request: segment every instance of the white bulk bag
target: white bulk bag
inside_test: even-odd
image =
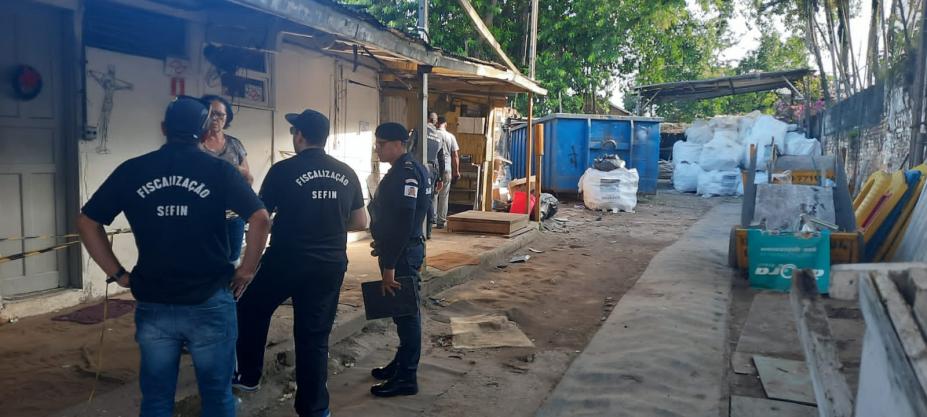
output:
[[[621,168],[606,172],[588,168],[580,179],[578,185],[579,191],[583,196],[585,207],[595,210],[607,210],[615,212],[621,211],[632,212],[636,205],[639,176],[637,170]]]
[[[756,121],[752,127],[749,135],[743,143],[753,143],[760,146],[764,146],[774,142],[780,149],[784,147],[784,140],[787,132],[788,124],[778,120],[771,116],[765,115],[758,116]]]
[[[714,128],[708,125],[708,122],[701,120],[695,120],[685,131],[687,142],[695,144],[704,144],[712,140],[714,133]]]
[[[741,175],[740,170],[725,170],[705,171],[699,175],[697,190],[698,194],[706,197],[715,196],[725,196],[734,195],[737,193]]]
[[[682,162],[673,169],[672,181],[674,189],[680,192],[693,192],[697,191],[699,175],[704,171],[695,163]]]
[[[741,158],[741,146],[735,141],[722,138],[717,138],[704,145],[698,164],[704,171],[727,170],[735,169],[739,165]]]
[[[672,160],[674,168],[683,162],[693,164],[698,163],[703,148],[703,144],[697,144],[684,141],[677,141],[673,146]]]
[[[806,138],[804,134],[796,132],[790,132],[786,135],[785,142],[785,146],[783,152],[786,155],[813,156],[821,155],[821,146],[819,140]]]

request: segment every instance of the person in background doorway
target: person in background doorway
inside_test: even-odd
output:
[[[274,164],[262,184],[260,196],[269,211],[275,214],[271,242],[263,258],[261,269],[248,291],[238,303],[239,331],[236,375],[232,386],[244,391],[253,391],[259,388],[269,327],[274,310],[289,297],[293,299],[297,384],[295,408],[300,417],[330,417],[327,385],[328,341],[335,317],[341,287],[348,263],[346,251],[347,232],[365,230],[367,223],[362,187],[356,174],[348,165],[326,154],[324,149],[329,133],[330,123],[327,117],[317,111],[306,110],[299,114],[288,114],[284,117],[292,125],[293,145],[297,155]]]
[[[426,168],[428,172],[428,187],[429,191],[433,190],[432,194],[437,192],[451,185],[444,182],[442,174],[449,162],[447,153],[444,150],[444,140],[443,135],[439,130],[437,125],[438,121],[438,116],[436,112],[431,112],[428,117],[426,141],[426,159],[427,163]],[[437,220],[436,205],[432,204],[427,216],[427,227],[425,233],[426,239],[430,239],[432,226],[436,224]]]
[[[140,416],[145,417],[172,417],[181,351],[185,346],[192,356],[204,417],[234,417],[236,403],[232,391],[237,325],[234,297],[240,297],[254,276],[270,225],[269,215],[251,188],[230,164],[207,155],[196,148],[208,123],[208,108],[196,98],[180,96],[167,107],[162,127],[168,142],[158,150],[127,161],[118,166],[83,207],[77,221],[78,232],[90,256],[109,277],[107,281],[129,288],[137,301],[135,316],[136,338],[141,354],[139,383],[142,395]],[[111,224],[119,213],[124,213],[132,229],[138,252],[137,264],[129,273],[115,256],[103,226]],[[228,242],[226,238],[225,213],[229,209],[249,220],[248,245],[240,266],[236,270],[228,261]]]
[[[212,95],[205,95],[201,99],[210,109],[210,119],[208,129],[200,144],[200,149],[213,156],[225,160],[234,166],[249,185],[253,184],[253,178],[246,158],[247,154],[241,140],[223,132],[231,126],[234,115],[230,102],[220,96]],[[240,260],[245,223],[244,219],[231,212],[227,212],[227,220],[226,224],[230,250],[229,261],[236,264]]]
[[[376,128],[376,151],[380,161],[389,163],[391,167],[380,183],[375,196],[369,207],[371,222],[370,230],[374,241],[373,245],[381,273],[383,294],[393,294],[400,286],[396,277],[411,277],[418,295],[419,272],[424,260],[423,222],[431,206],[431,190],[427,187],[429,175],[426,168],[406,151],[405,142],[409,135],[405,128],[397,123],[384,123]],[[371,370],[373,378],[385,381],[373,386],[370,391],[374,396],[387,397],[418,394],[417,369],[421,353],[421,316],[416,299],[415,314],[392,318],[397,327],[400,343],[394,358],[388,365]]]
[[[442,137],[442,150],[445,156],[449,157],[450,163],[445,162],[442,177],[443,187],[435,192],[434,204],[436,207],[436,228],[443,229],[447,221],[447,217],[451,184],[456,182],[460,178],[459,167],[459,147],[456,137],[451,133],[446,130],[447,126],[447,119],[442,116],[437,119],[438,134]]]

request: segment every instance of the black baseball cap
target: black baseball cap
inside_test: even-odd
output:
[[[206,129],[209,118],[209,109],[199,99],[187,96],[177,96],[166,108],[164,119],[164,126],[166,134],[170,139],[179,140],[189,142],[196,142],[202,137],[203,133]]]
[[[294,127],[300,131],[307,140],[314,141],[320,141],[324,140],[328,137],[330,128],[330,122],[328,118],[320,112],[309,109],[305,109],[301,114],[291,113],[285,115],[285,119]]]
[[[379,139],[387,141],[408,141],[409,134],[405,127],[398,123],[392,122],[379,124],[375,131],[375,136]]]

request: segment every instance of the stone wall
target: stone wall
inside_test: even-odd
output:
[[[889,172],[906,167],[911,135],[912,107],[906,84],[897,80],[885,80],[882,84],[874,86],[838,103],[826,111],[823,117],[822,137],[825,154],[839,154],[845,151],[848,156],[845,166],[851,188],[855,191],[874,172],[881,170]]]

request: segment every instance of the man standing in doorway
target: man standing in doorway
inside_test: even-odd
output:
[[[380,183],[376,195],[369,207],[371,222],[370,230],[374,241],[374,248],[381,272],[383,294],[393,294],[400,286],[396,277],[410,277],[418,295],[419,272],[424,260],[424,240],[422,226],[431,205],[431,191],[428,185],[428,173],[425,167],[406,151],[405,142],[408,138],[408,133],[402,125],[395,123],[384,123],[376,128],[376,151],[380,161],[390,163],[391,167]],[[421,353],[421,317],[416,296],[414,315],[392,318],[397,327],[400,343],[394,358],[388,365],[372,370],[372,377],[385,381],[372,387],[370,392],[377,397],[387,397],[418,394],[417,369]]]
[[[342,283],[348,262],[346,251],[347,232],[365,230],[367,220],[361,185],[354,171],[346,164],[326,154],[324,150],[330,127],[329,119],[318,111],[306,110],[299,114],[288,114],[284,117],[292,126],[290,130],[297,155],[272,165],[261,187],[260,196],[269,211],[275,214],[270,244],[263,258],[261,269],[248,291],[238,303],[239,323],[238,364],[234,387],[246,391],[258,390],[262,373],[264,353],[272,314],[288,297],[293,299],[297,386],[295,409],[300,417],[326,417],[330,415],[327,385],[328,341],[335,317]]]
[[[449,156],[450,161],[444,164],[444,170],[442,174],[443,188],[435,192],[434,204],[436,207],[436,228],[443,229],[446,225],[451,185],[460,178],[459,167],[459,148],[456,137],[451,133],[447,131],[447,119],[442,116],[437,118],[437,123],[438,133],[442,138],[442,149],[445,156]]]
[[[451,185],[443,181],[443,173],[446,167],[449,163],[447,154],[444,150],[444,139],[443,135],[438,128],[438,115],[434,112],[429,113],[426,136],[426,158],[429,183],[428,188],[432,188],[435,193]],[[427,226],[425,235],[427,239],[431,239],[431,232],[432,226],[436,224],[437,218],[436,205],[432,204],[427,216]]]
[[[162,127],[168,142],[158,150],[124,162],[112,173],[84,206],[77,222],[78,231],[90,255],[111,280],[123,287],[129,287],[138,302],[135,314],[136,338],[141,354],[139,382],[142,393],[141,417],[171,417],[173,412],[181,349],[185,346],[192,356],[202,403],[202,416],[235,416],[235,401],[231,388],[237,331],[234,297],[239,297],[253,278],[270,226],[269,215],[244,179],[230,163],[203,153],[197,147],[209,118],[208,108],[196,98],[180,96],[168,106]],[[109,225],[119,213],[124,213],[132,229],[138,250],[138,262],[130,274],[115,256],[102,225]],[[225,221],[226,208],[250,222],[245,255],[237,270],[228,261],[228,242]]]

